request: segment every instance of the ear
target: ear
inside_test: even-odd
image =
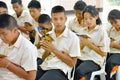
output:
[[[67,21],[67,16],[65,16],[65,21]]]
[[[65,21],[67,21],[67,16],[65,16]]]
[[[50,20],[51,24],[53,22],[51,17]]]
[[[41,8],[37,9],[40,11],[38,12],[41,12]]]
[[[12,31],[15,33],[18,32],[18,28],[14,28]]]
[[[52,23],[52,18],[50,18],[50,23]]]

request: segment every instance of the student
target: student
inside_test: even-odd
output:
[[[23,8],[22,1],[20,0],[11,0],[11,3],[13,8],[15,12],[13,15],[14,18],[16,19],[19,26],[18,28],[22,33],[25,37],[29,39],[28,35],[27,34],[27,29],[26,31],[24,23],[29,20],[29,21],[30,21],[30,22],[29,23],[33,21],[31,21],[30,20],[32,20],[32,19],[29,13],[24,10]],[[31,23],[32,24],[34,23]]]
[[[35,44],[35,45],[39,43],[40,40],[38,35],[37,35],[39,27],[37,26],[39,26],[38,23],[38,19],[41,14],[40,11],[41,13],[41,5],[39,1],[35,0],[31,0],[29,4],[28,5],[29,12],[31,16],[33,19],[33,26],[36,32],[36,36],[34,44]]]
[[[28,22],[23,23],[25,24],[25,29],[26,29],[29,36],[31,42],[34,44],[35,40],[36,32],[32,24]]]
[[[41,80],[68,80],[67,75],[70,70],[74,67],[77,60],[77,56],[78,57],[80,56],[80,52],[79,41],[78,37],[65,26],[65,23],[67,19],[65,12],[65,9],[61,6],[56,6],[52,8],[51,14],[52,22],[55,28],[50,32],[49,33],[49,34],[53,39],[52,43],[45,40],[41,40],[40,43],[42,49],[43,47],[43,49],[48,51],[49,53],[50,51],[50,54],[43,62],[40,66],[41,66],[40,77],[39,75],[40,79]]]
[[[86,7],[86,3],[82,1],[80,1],[80,0],[76,2],[74,6],[74,9],[76,17],[73,19],[69,21],[68,26],[70,29],[71,30],[76,33],[79,33],[81,29],[82,30],[85,26],[85,24],[83,20],[82,13],[85,7]]]
[[[0,14],[5,14],[3,13],[7,14],[8,13],[8,9],[6,3],[2,1],[0,1]]]
[[[83,32],[89,35],[89,37],[87,38],[83,36],[83,37],[81,36],[80,40],[82,45],[84,46],[82,50],[81,49],[82,54],[80,58],[80,61],[78,62],[81,62],[76,69],[75,78],[75,80],[90,80],[91,74],[94,70],[95,71],[99,70],[102,65],[104,61],[104,58],[109,50],[109,39],[106,31],[101,25],[101,21],[99,17],[99,13],[98,12],[94,6],[87,6],[84,10],[82,14],[83,14],[83,17],[87,26],[87,27],[84,28]]]
[[[37,51],[36,47],[20,34],[17,28],[18,28],[17,21],[11,16],[7,14],[4,14],[0,15],[0,37],[3,41],[4,42],[9,45],[7,49],[6,48],[4,55],[7,57],[0,58],[0,80],[5,80],[3,79],[8,80],[34,80],[36,75],[37,66],[36,62],[37,56]],[[5,23],[7,24],[4,24]]]
[[[41,32],[39,33],[43,35],[42,36],[46,35],[48,32],[52,30],[52,28],[51,19],[49,15],[45,14],[41,14],[38,19],[39,27],[42,29],[38,32]],[[38,53],[39,51],[38,56],[38,60],[37,58],[38,64],[38,70],[36,78],[36,80],[40,79],[39,78],[39,66],[45,59],[45,58],[50,54],[46,52],[48,51],[44,52],[44,51],[41,47],[40,49],[40,44],[39,43],[37,44],[36,45],[38,49]]]
[[[108,32],[108,34],[111,40],[110,45],[110,51],[108,55],[108,57],[106,63],[106,68],[107,76],[107,80],[116,80],[115,72],[117,71],[118,67],[120,64],[120,53],[119,55],[120,51],[120,11],[116,9],[114,9],[110,11],[108,15],[108,20],[111,24],[112,26]],[[117,67],[116,68],[116,69],[113,68]]]
[[[38,25],[39,27],[38,23],[38,19],[41,14],[40,11],[41,13],[41,5],[39,1],[35,0],[31,0],[29,4],[28,3],[28,7],[30,14],[34,20],[33,23],[33,25],[36,30],[38,30]]]
[[[44,30],[40,33],[43,34],[47,33],[47,32],[52,30],[52,26],[50,16],[46,14],[41,14],[38,19],[39,27],[40,27]],[[47,31],[44,31],[45,30]]]

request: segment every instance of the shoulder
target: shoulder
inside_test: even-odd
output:
[[[78,36],[73,32],[69,29],[68,30],[68,37],[72,39],[73,40],[74,39],[78,39]]]
[[[25,48],[24,49],[32,50],[35,49],[35,50],[38,49],[34,46],[36,45],[34,45],[27,39],[23,36],[22,35],[22,39],[21,46]]]

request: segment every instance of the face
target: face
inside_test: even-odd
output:
[[[32,18],[36,20],[39,16],[41,11],[41,9],[33,8],[29,8],[30,16],[31,14]]]
[[[34,29],[32,25],[33,24],[31,24],[27,22],[25,22],[25,29],[28,31],[30,31]]]
[[[78,20],[82,20],[83,19],[82,15],[82,11],[80,10],[75,10],[75,14]]]
[[[15,35],[16,31],[16,29],[14,29],[11,31],[7,29],[4,29],[0,28],[0,37],[3,41],[4,42],[8,44],[12,44],[12,43],[14,40],[14,36],[12,35]]]
[[[90,13],[86,12],[84,14],[84,20],[88,27],[95,27],[96,25],[96,21],[98,17],[98,16],[93,17]]]
[[[0,7],[0,14],[7,14],[8,12],[7,8]]]
[[[120,31],[120,19],[116,19],[114,20],[110,20],[111,25],[114,27],[116,27],[114,28],[118,31]]]
[[[17,15],[18,13],[18,15],[21,14],[22,10],[22,5],[19,4],[19,3],[16,3],[12,4],[13,8]]]
[[[65,23],[67,19],[67,18],[64,13],[65,12],[60,12],[56,13],[52,13],[52,17],[51,15],[52,19],[52,22],[55,27],[55,30],[62,31],[63,31],[65,27]]]
[[[50,24],[47,24],[39,23],[39,26],[50,31],[52,27]]]

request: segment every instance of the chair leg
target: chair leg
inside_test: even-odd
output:
[[[100,75],[100,79],[102,80],[106,80],[105,74],[103,73],[101,74]]]
[[[119,65],[117,72],[116,80],[120,80],[120,67]]]

